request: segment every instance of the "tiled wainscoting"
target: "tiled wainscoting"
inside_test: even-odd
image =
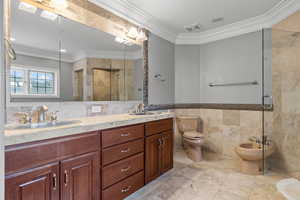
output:
[[[205,136],[205,150],[211,153],[212,159],[219,158],[239,159],[237,155],[234,151],[234,148],[243,142],[247,142],[250,136],[260,136],[262,133],[262,121],[261,119],[262,115],[261,111],[218,110],[214,109],[176,109],[175,112],[177,116],[182,115],[196,115],[200,117],[202,122],[201,123],[200,128]],[[181,148],[181,138],[176,126],[176,147]]]
[[[178,117],[178,115],[195,115],[200,116],[202,123],[202,131],[205,136],[205,148],[204,157],[214,160],[217,159],[231,159],[238,165],[239,158],[233,149],[241,143],[248,142],[251,136],[262,136],[263,115],[262,111],[225,110],[217,109],[175,109],[174,111]],[[276,152],[269,158],[267,167],[273,170],[279,170],[287,172],[297,177],[300,176],[300,162],[299,158],[300,144],[300,134],[296,134],[297,130],[300,130],[298,118],[279,112],[275,107],[274,112],[265,112],[264,126],[265,134],[276,144]],[[175,145],[176,149],[181,149],[181,137],[177,129],[177,125],[175,124],[176,129],[175,140]],[[282,117],[287,117],[283,121]]]

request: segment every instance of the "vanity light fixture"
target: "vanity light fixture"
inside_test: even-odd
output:
[[[61,9],[66,9],[68,7],[68,3],[67,0],[51,0],[49,4],[51,7]]]
[[[136,27],[131,27],[128,32],[127,35],[129,38],[133,39],[137,38],[138,35],[138,31]]]
[[[132,46],[133,44],[133,43],[124,38],[120,37],[116,36],[118,37],[115,37],[115,42],[127,45],[128,46]]]
[[[131,27],[127,33],[126,32],[126,36],[130,38],[135,40],[144,41],[148,39],[145,32],[144,32],[142,28]]]
[[[148,39],[145,32],[142,30],[141,29],[137,37],[137,40],[141,41],[145,41],[148,40]]]
[[[43,10],[40,16],[44,18],[49,20],[54,21],[57,19],[58,15],[52,12],[51,12],[44,10]]]
[[[34,6],[25,2],[20,2],[18,8],[19,9],[23,11],[25,11],[32,14],[35,14],[37,10],[37,7]]]
[[[115,37],[115,42],[122,43],[124,42],[124,39],[120,37],[116,36],[118,37]]]

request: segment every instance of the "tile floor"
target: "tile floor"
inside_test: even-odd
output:
[[[277,181],[286,177],[277,173],[270,173],[264,176],[253,176],[242,174],[237,172],[236,165],[229,160],[217,160],[203,161],[198,163],[194,163],[187,159],[183,151],[176,151],[174,158],[174,168],[156,180],[150,183],[146,186],[126,199],[127,200],[286,200],[281,194],[277,192],[275,185]]]

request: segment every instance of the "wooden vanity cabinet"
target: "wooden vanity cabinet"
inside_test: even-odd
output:
[[[59,163],[50,164],[36,168],[27,170],[22,172],[13,174],[6,177],[5,186],[5,199],[8,200],[59,200],[60,191],[59,182]]]
[[[61,161],[60,185],[61,187],[61,200],[99,200],[99,194],[98,190],[100,178],[99,169],[99,153],[97,152],[90,153],[75,157],[65,160]]]
[[[145,150],[146,148],[145,167],[145,182],[148,183],[161,175],[167,171],[173,168],[173,125],[172,120],[168,119],[169,120],[164,120],[153,122],[146,124],[146,135],[151,135],[146,138],[146,145]],[[164,130],[162,132],[159,130]]]
[[[5,166],[6,170],[5,183],[5,199],[8,200],[92,200],[100,200],[99,188],[100,186],[100,139],[99,132],[93,132],[73,136],[30,143],[6,147],[6,161]],[[18,163],[18,158],[22,164]],[[55,152],[55,154],[50,153]]]
[[[172,119],[162,120],[106,130],[46,140],[15,145],[7,146],[5,151],[5,199],[8,200],[121,200],[143,187],[146,183],[156,178],[173,167],[173,123]]]

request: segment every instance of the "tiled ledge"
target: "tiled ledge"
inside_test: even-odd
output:
[[[259,104],[207,104],[197,103],[193,103],[191,104],[165,104],[153,105],[149,105],[147,109],[150,110],[156,110],[175,109],[212,109],[231,110],[246,110],[259,111],[263,111],[263,105]],[[273,111],[269,109],[267,110],[264,111]]]

